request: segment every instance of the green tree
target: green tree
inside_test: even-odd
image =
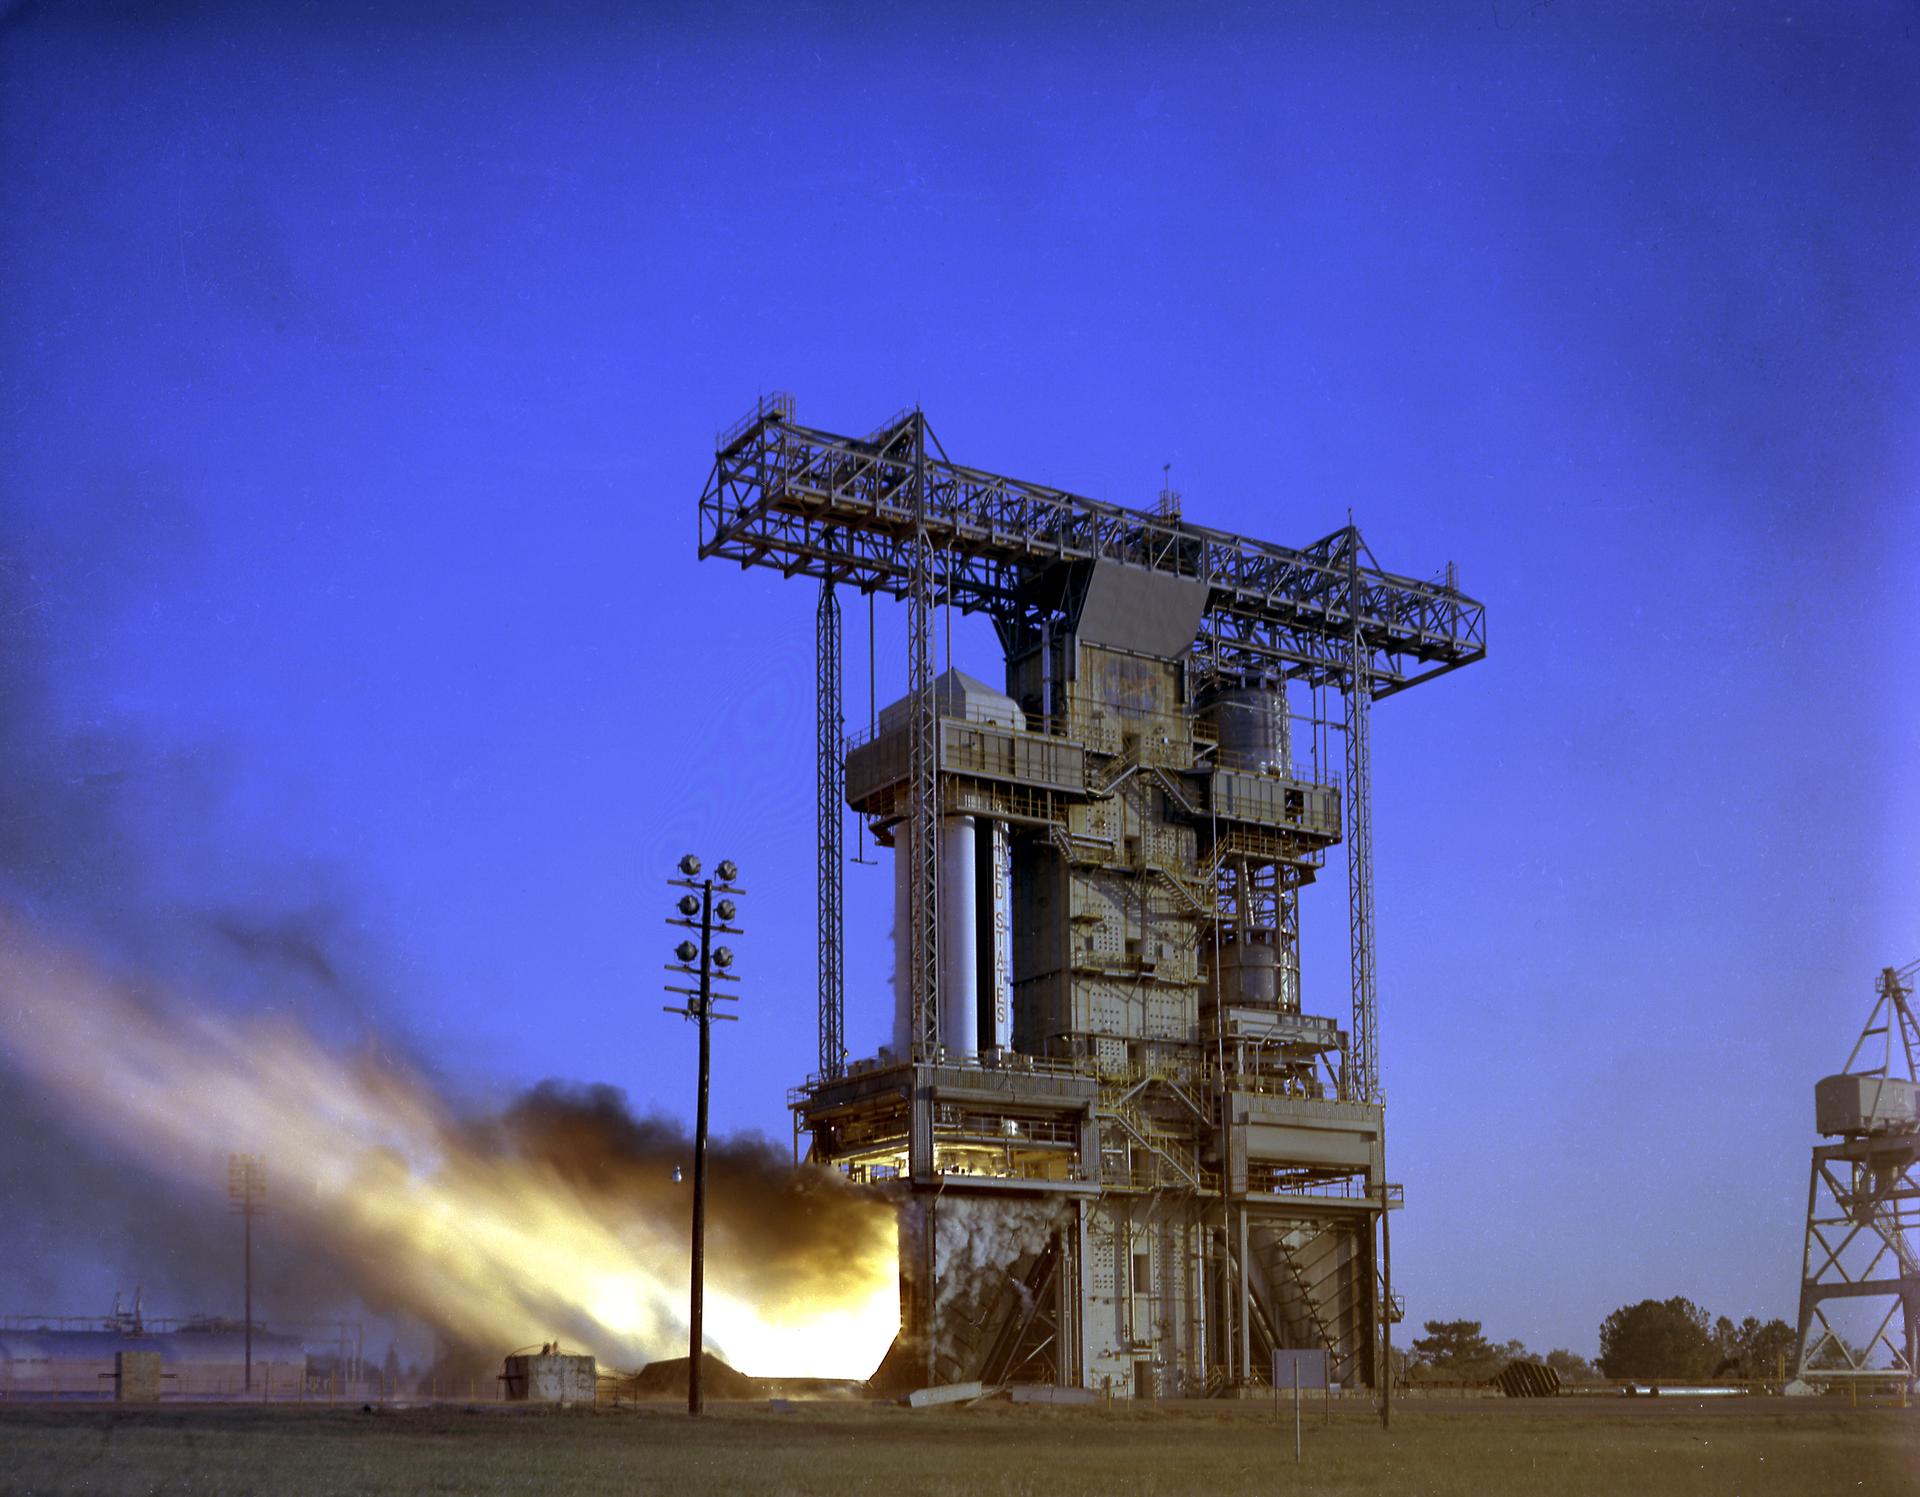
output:
[[[1556,1371],[1564,1384],[1592,1383],[1599,1380],[1599,1375],[1594,1367],[1584,1358],[1565,1349],[1554,1349],[1548,1353],[1544,1359],[1547,1365]]]
[[[1482,1334],[1482,1322],[1468,1320],[1423,1322],[1427,1336],[1413,1339],[1410,1349],[1415,1360],[1436,1378],[1452,1380],[1477,1381],[1493,1376],[1503,1361],[1503,1353],[1491,1345]]]
[[[1721,1358],[1715,1369],[1716,1375],[1747,1379],[1773,1378],[1779,1375],[1783,1356],[1790,1367],[1796,1347],[1796,1332],[1780,1318],[1762,1323],[1757,1317],[1748,1316],[1736,1327],[1729,1318],[1722,1317],[1716,1322],[1715,1337]]]
[[[1615,1310],[1600,1326],[1598,1367],[1609,1378],[1699,1378],[1711,1375],[1721,1356],[1707,1312],[1681,1296],[1662,1301],[1649,1299]]]

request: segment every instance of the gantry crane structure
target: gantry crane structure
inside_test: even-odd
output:
[[[819,1068],[793,1100],[820,1160],[903,1182],[920,1210],[903,1246],[904,1347],[929,1380],[980,1373],[1157,1392],[1259,1380],[1254,1345],[1326,1344],[1349,1381],[1372,1381],[1392,1300],[1375,1233],[1397,1192],[1384,1175],[1372,860],[1370,717],[1372,704],[1484,657],[1485,608],[1459,590],[1451,568],[1432,581],[1384,572],[1352,523],[1296,550],[1186,521],[1170,493],[1148,512],[956,464],[914,407],[858,438],[799,425],[790,396],[774,394],[721,434],[699,508],[699,554],[818,581]],[[845,1049],[841,816],[849,803],[896,852],[896,1021],[893,1050],[851,1066]],[[1341,833],[1343,789],[1350,923],[1351,1027],[1299,1015],[1296,895]],[[900,600],[907,616],[907,693],[858,744],[843,734],[841,589]],[[970,1195],[997,1198],[1017,1294],[946,1284],[938,1201],[957,1212]],[[1345,771],[1340,789],[1296,772],[1288,686],[1340,699]],[[1007,693],[933,663],[941,611],[989,616],[1007,656]],[[975,876],[994,917],[975,922]]]
[[[1799,1308],[1796,1376],[1833,1380],[1901,1376],[1911,1385],[1920,1371],[1920,1022],[1911,1003],[1920,962],[1880,971],[1873,1006],[1842,1072],[1820,1080],[1815,1086],[1816,1124],[1821,1134],[1838,1140],[1812,1150]],[[1867,1307],[1870,1330],[1857,1344],[1832,1323],[1827,1310],[1836,1302]]]

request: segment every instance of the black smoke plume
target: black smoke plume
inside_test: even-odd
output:
[[[708,1230],[710,1242],[734,1263],[754,1265],[746,1287],[767,1298],[805,1298],[829,1287],[846,1263],[866,1254],[880,1225],[869,1207],[881,1198],[830,1170],[796,1165],[785,1151],[760,1135],[745,1133],[709,1141]],[[633,1116],[617,1088],[546,1081],[522,1095],[490,1129],[506,1149],[551,1168],[584,1196],[656,1216],[689,1215],[693,1173],[693,1139],[674,1118]]]

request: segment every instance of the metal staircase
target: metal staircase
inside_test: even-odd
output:
[[[1313,1327],[1317,1345],[1327,1350],[1330,1361],[1337,1358],[1337,1339],[1321,1313],[1320,1298],[1315,1285],[1310,1284],[1299,1256],[1289,1240],[1294,1234],[1292,1230],[1277,1229],[1272,1233],[1276,1251],[1269,1261],[1271,1266],[1275,1260],[1282,1264]]]

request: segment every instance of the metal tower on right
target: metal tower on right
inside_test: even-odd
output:
[[[1920,1028],[1911,1003],[1920,961],[1900,969],[1886,968],[1879,975],[1874,1006],[1842,1073],[1823,1078],[1814,1088],[1818,1131],[1839,1141],[1813,1147],[1798,1322],[1797,1377],[1814,1368],[1822,1379],[1901,1375],[1912,1381],[1920,1364],[1920,1126]],[[1870,1332],[1862,1343],[1851,1343],[1829,1319],[1826,1306],[1835,1301],[1861,1301],[1868,1309]],[[1881,1349],[1889,1355],[1885,1366],[1870,1366]]]

